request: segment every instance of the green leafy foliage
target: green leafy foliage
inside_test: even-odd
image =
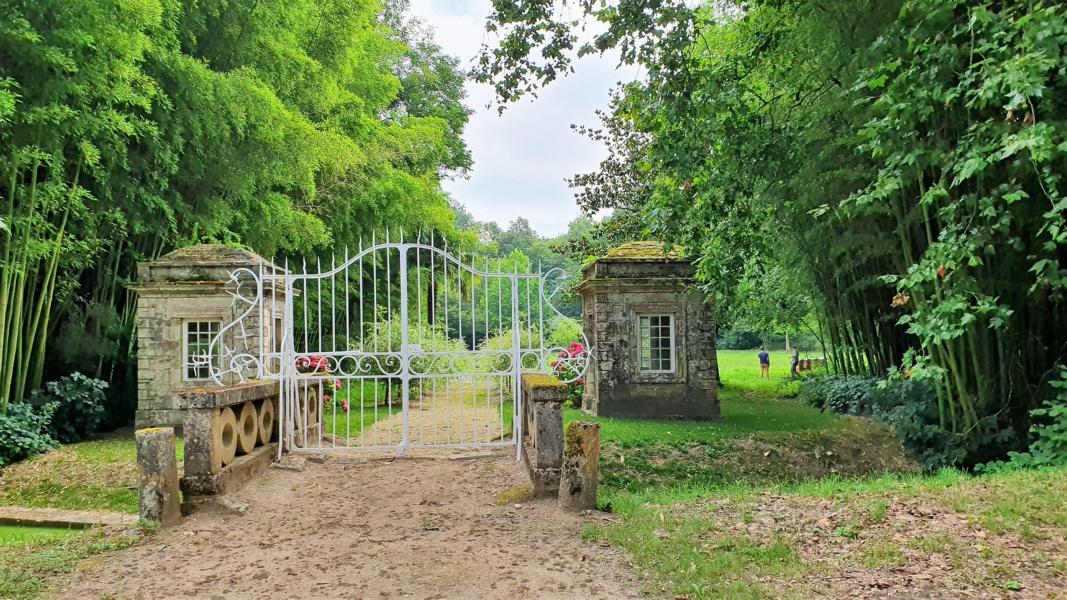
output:
[[[0,15],[0,179],[0,409],[72,370],[108,380],[116,426],[129,418],[135,391],[135,297],[125,284],[135,278],[135,265],[185,245],[208,242],[244,245],[267,257],[340,254],[375,228],[435,229],[459,244],[470,240],[456,231],[454,214],[440,185],[441,178],[466,172],[471,160],[461,136],[468,117],[460,65],[433,42],[431,29],[407,16],[407,4],[326,0],[270,0],[255,2],[152,0],[137,2],[66,0],[14,0]]]
[[[1058,391],[1054,398],[1046,401],[1044,405],[1031,411],[1032,423],[1030,431],[1031,441],[1029,448],[1024,452],[1010,452],[1008,465],[1022,467],[1037,467],[1067,464],[1067,369],[1061,369],[1060,378],[1050,384]]]
[[[990,441],[953,435],[939,425],[937,400],[930,384],[922,380],[899,379],[884,380],[854,376],[824,376],[808,378],[802,382],[797,398],[812,406],[831,412],[869,418],[888,424],[910,455],[931,472],[943,467],[962,465],[969,454],[977,453],[980,448],[967,445],[986,443]]]
[[[1067,7],[1059,3],[898,0],[890,2],[717,2],[689,6],[672,0],[579,2],[581,15],[607,29],[586,44],[576,32],[583,20],[551,10],[547,2],[496,2],[490,20],[501,41],[485,50],[475,76],[495,84],[499,100],[509,102],[564,74],[581,55],[615,48],[624,63],[638,65],[647,77],[619,88],[608,120],[619,134],[631,131],[644,142],[636,148],[625,134],[600,136],[626,165],[608,162],[585,187],[590,208],[605,196],[598,185],[617,181],[619,198],[640,198],[630,209],[651,237],[679,244],[698,262],[699,275],[727,324],[773,329],[787,323],[817,330],[835,372],[873,378],[905,370],[931,388],[933,401],[921,405],[921,422],[944,431],[950,463],[961,448],[969,464],[1025,446],[1032,411],[1047,399],[1048,379],[1067,352],[1067,203],[1061,175],[1067,170],[1067,81],[1062,66],[1067,55]]]
[[[46,452],[56,447],[57,443],[48,433],[50,423],[55,406],[49,405],[38,408],[28,403],[12,403],[5,413],[0,414],[0,467]]]
[[[32,397],[31,403],[41,408],[51,406],[53,411],[48,430],[51,437],[63,444],[75,443],[91,437],[98,432],[105,417],[106,389],[109,385],[104,381],[90,378],[77,372],[47,384],[45,393],[35,393]]]

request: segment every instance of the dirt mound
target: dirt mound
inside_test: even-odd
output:
[[[742,481],[774,483],[809,480],[830,476],[853,477],[886,472],[918,472],[919,466],[908,458],[901,444],[887,427],[863,418],[843,417],[841,428],[783,433],[764,433],[718,441],[713,444],[685,443],[661,443],[625,448],[607,442],[602,453],[601,475],[604,485],[618,489],[631,490],[660,485],[670,486],[685,483],[719,484]]]
[[[721,454],[712,460],[721,467],[743,475],[765,477],[780,480],[804,480],[834,476],[853,477],[886,472],[919,472],[919,466],[908,458],[900,442],[887,427],[864,418],[844,417],[844,425],[842,429],[780,434],[762,434],[730,441]]]

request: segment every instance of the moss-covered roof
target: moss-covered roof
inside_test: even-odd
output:
[[[158,266],[175,265],[206,264],[223,266],[236,265],[253,265],[267,262],[257,254],[245,249],[232,247],[220,244],[200,244],[180,248],[165,255],[154,263]]]
[[[681,261],[685,260],[680,253],[680,249],[676,247],[667,247],[660,241],[635,241],[626,243],[613,249],[599,260],[616,261]]]

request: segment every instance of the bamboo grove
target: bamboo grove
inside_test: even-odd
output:
[[[441,178],[465,174],[472,162],[461,135],[471,110],[464,105],[463,78],[457,60],[442,53],[427,27],[409,16],[404,0],[381,4],[374,0],[262,0],[257,2],[154,0],[1,0],[0,7],[0,407],[23,398],[49,378],[76,370],[111,382],[115,425],[132,414],[136,336],[134,301],[126,286],[135,275],[135,265],[192,242],[241,244],[267,256],[328,254],[383,224],[415,230],[419,225],[457,237],[454,213],[440,186]]]
[[[619,87],[607,126],[630,130],[600,135],[600,139],[643,139],[636,156],[632,145],[609,148],[614,158],[603,162],[600,182],[652,182],[637,202],[630,187],[616,192],[652,237],[682,244],[699,262],[701,276],[723,314],[771,311],[798,322],[816,320],[838,372],[930,381],[941,427],[954,434],[963,462],[977,462],[1026,445],[1029,411],[1054,394],[1049,385],[1067,361],[1067,200],[1062,179],[1067,168],[1067,9],[1062,4],[1025,1],[967,2],[956,0],[714,2],[698,6],[670,0],[579,1],[586,16],[604,24],[602,33],[588,40],[574,33],[574,19],[544,2],[497,2],[489,26],[502,40],[484,49],[476,76],[493,84],[501,101],[508,102],[551,82],[582,55],[615,48],[625,62],[641,65],[648,77]],[[596,188],[596,199],[612,195]]]

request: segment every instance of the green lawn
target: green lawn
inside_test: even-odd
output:
[[[28,600],[47,597],[50,586],[57,576],[72,572],[81,560],[94,554],[126,548],[137,542],[139,535],[126,532],[107,533],[99,528],[81,531],[39,529],[39,531],[26,531],[34,528],[21,527],[14,529],[0,527],[0,598],[14,600]],[[4,540],[13,541],[6,548]]]
[[[683,600],[847,597],[867,592],[873,580],[899,586],[904,580],[892,571],[905,568],[926,583],[928,596],[955,597],[962,592],[977,597],[999,597],[1014,590],[1028,590],[1035,597],[1055,597],[1067,578],[1067,468],[1014,472],[978,477],[954,471],[922,476],[900,453],[899,446],[886,429],[864,420],[824,414],[792,400],[797,384],[788,379],[788,360],[784,353],[772,353],[771,380],[760,380],[756,352],[721,351],[720,358],[722,422],[702,422],[596,419],[602,424],[601,501],[619,520],[585,528],[583,537],[624,548],[652,595]],[[905,587],[889,590],[886,597],[914,592]],[[879,473],[878,465],[889,465],[902,473]],[[591,418],[568,409],[566,419]],[[841,477],[851,471],[867,476]]]
[[[18,546],[35,545],[52,540],[62,538],[80,533],[81,530],[77,529],[12,525],[0,524],[0,548],[9,548]]]
[[[127,431],[98,440],[66,445],[58,449],[0,470],[0,505],[12,505],[74,509],[107,510],[130,513],[137,513],[136,470],[136,447],[131,432]],[[177,438],[177,459],[180,465],[183,458],[184,440]]]

